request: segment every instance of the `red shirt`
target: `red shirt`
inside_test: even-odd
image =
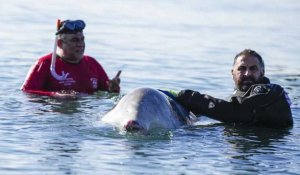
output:
[[[88,56],[84,56],[80,62],[76,64],[68,63],[57,57],[55,66],[55,70],[60,76],[62,73],[62,71],[69,74],[65,80],[58,80],[54,78],[51,74],[50,69],[52,53],[42,57],[33,65],[31,69],[27,75],[26,79],[21,89],[26,92],[39,94],[51,96],[55,94],[55,92],[62,91],[73,91],[85,93],[92,93],[98,90],[108,91],[108,83],[109,79],[105,71],[99,63],[93,58]]]

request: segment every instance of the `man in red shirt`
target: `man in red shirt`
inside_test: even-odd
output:
[[[85,45],[83,30],[85,27],[84,21],[80,20],[70,21],[72,20],[66,20],[58,24],[58,30],[56,34],[55,46],[54,47],[54,52],[39,58],[30,70],[22,87],[22,90],[26,92],[62,98],[75,97],[82,93],[90,94],[98,90],[120,93],[120,80],[119,76],[121,72],[119,71],[115,78],[110,80],[101,65],[92,57],[84,55]]]

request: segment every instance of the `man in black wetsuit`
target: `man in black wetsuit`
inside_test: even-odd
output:
[[[233,79],[235,83],[235,90],[229,101],[215,98],[205,94],[190,90],[183,90],[177,95],[176,100],[196,115],[204,115],[210,118],[228,123],[241,124],[270,127],[288,127],[293,125],[293,121],[290,106],[290,100],[283,88],[276,84],[271,84],[268,78],[264,76],[265,72],[263,58],[256,52],[250,49],[246,49],[234,57],[234,62],[232,72]]]

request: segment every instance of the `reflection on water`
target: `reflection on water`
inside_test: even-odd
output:
[[[33,94],[27,94],[26,93],[28,102],[39,105],[38,106],[38,110],[42,111],[43,112],[55,112],[63,114],[74,114],[82,112],[88,112],[84,110],[90,110],[94,108],[96,104],[97,105],[101,106],[101,104],[106,101],[105,100],[109,101],[109,105],[113,102],[117,102],[123,95],[122,94],[118,94],[110,93],[100,91],[98,92],[97,92],[91,96],[87,96],[87,95],[80,97],[72,99],[61,99],[45,96],[41,96]],[[94,99],[94,104],[93,102]],[[18,104],[13,104],[16,105]]]
[[[281,162],[286,161],[284,162],[289,163],[292,161],[280,154],[286,149],[283,145],[287,142],[285,137],[290,135],[290,129],[279,129],[248,127],[225,127],[224,132],[227,141],[231,146],[231,150],[229,154],[230,158],[231,158],[230,162],[234,165],[234,170],[242,172],[246,172],[244,171],[255,173],[262,173],[270,171],[269,169],[277,167],[277,169],[285,168],[284,167]]]
[[[83,112],[81,111],[80,110],[81,104],[78,100],[70,99],[61,99],[63,100],[53,98],[45,97],[40,97],[35,95],[32,95],[28,96],[29,100],[27,101],[34,103],[40,104],[39,110],[43,112],[56,112],[64,114],[73,114],[77,112]]]
[[[280,142],[284,140],[284,136],[291,134],[290,133],[289,129],[274,129],[270,128],[252,127],[248,127],[244,126],[236,127],[227,126],[224,130],[224,135],[226,135],[226,139],[232,146],[237,152],[246,153],[257,152],[258,148],[262,149],[266,148],[270,150],[270,152],[275,151],[271,149],[274,148],[271,142]]]

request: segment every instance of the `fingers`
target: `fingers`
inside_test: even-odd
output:
[[[121,74],[121,72],[123,71],[119,70],[116,75],[113,79],[109,80],[109,86],[108,91],[111,92],[119,92],[120,88],[120,78],[119,78]]]
[[[120,78],[119,78],[121,74],[121,72],[123,71],[119,70],[114,78],[110,80],[109,80],[108,84],[109,83],[108,91],[111,92],[119,92],[120,90],[120,85],[119,87],[120,83]]]
[[[111,92],[119,92],[120,88],[119,83],[120,85],[120,79],[118,78],[116,79],[110,80],[109,83],[108,91]]]
[[[122,72],[123,71],[119,70],[116,75],[111,81],[110,79],[110,83],[112,87],[119,87],[120,82],[120,78],[119,78]]]
[[[114,78],[114,79],[119,78],[119,77],[122,72],[123,71],[119,70]]]
[[[53,97],[60,99],[78,99],[80,96],[78,92],[65,93],[63,92],[56,92],[54,96]]]

